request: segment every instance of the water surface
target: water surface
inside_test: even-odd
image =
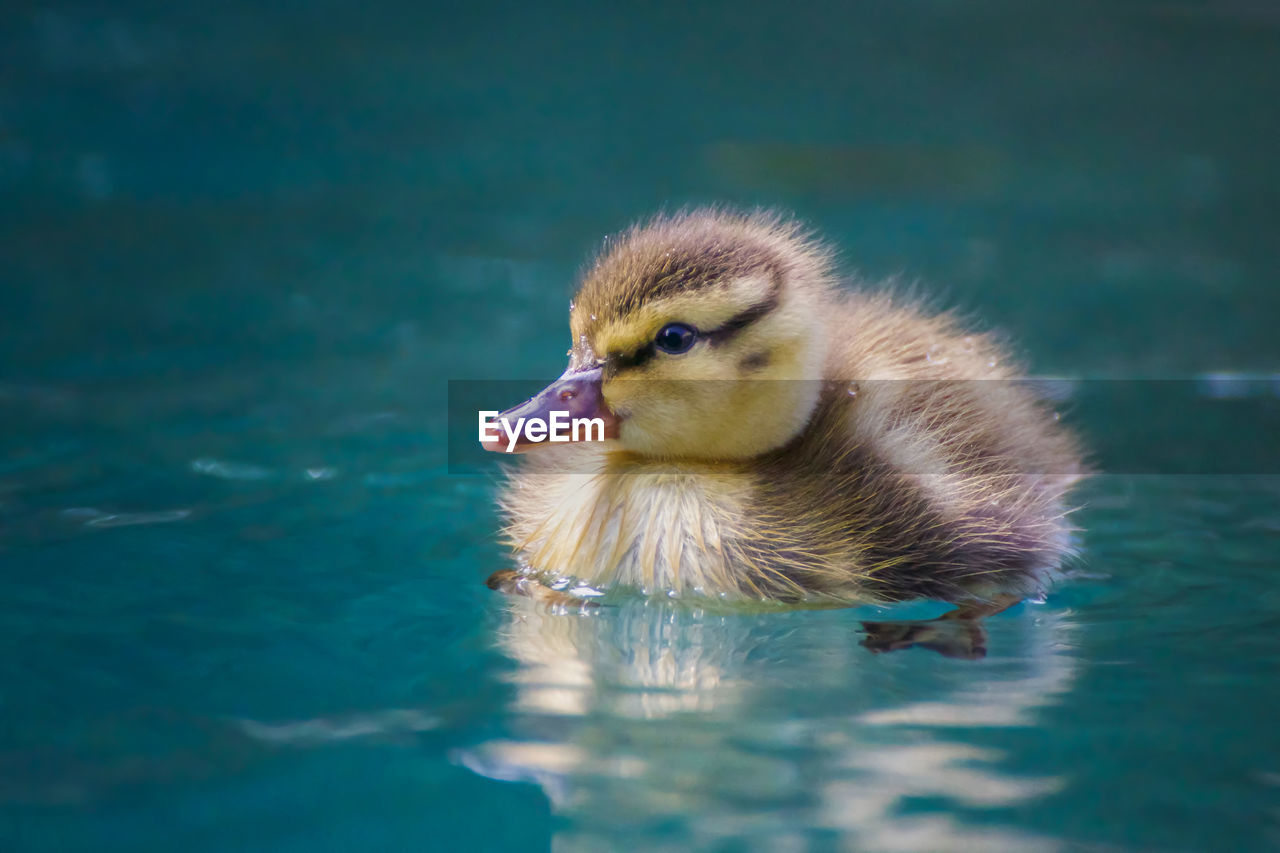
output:
[[[0,644],[0,845],[13,850],[688,849],[1273,849],[1280,844],[1280,745],[1274,731],[1280,652],[1280,472],[1274,454],[1280,348],[1276,343],[1280,19],[1263,4],[899,4],[839,11],[799,2],[766,9],[657,3],[631,9],[224,3],[218,11],[131,2],[17,5],[0,28]],[[658,207],[716,200],[793,208],[839,244],[851,275],[905,278],[1013,336],[1034,373],[1084,379],[1063,414],[1087,433],[1106,472],[1080,491],[1081,558],[1048,596],[990,620],[987,657],[960,662],[919,650],[874,656],[858,645],[860,619],[932,617],[941,604],[796,613],[728,613],[654,601],[558,618],[491,594],[481,581],[509,560],[496,543],[492,475],[456,469],[446,451],[448,381],[535,379],[560,372],[572,275],[602,234]]]

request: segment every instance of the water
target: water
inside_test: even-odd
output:
[[[135,3],[15,6],[0,28],[0,648],[0,844],[12,850],[687,849],[1272,849],[1280,843],[1280,745],[1273,730],[1280,668],[1280,465],[1275,464],[1277,249],[1280,18],[1266,5],[1113,3],[1031,11],[1023,4],[908,3],[839,13],[800,3],[769,10],[654,4],[631,10],[230,3],[213,12]],[[1087,432],[1107,472],[1080,492],[1083,558],[1048,597],[989,620],[989,655],[969,663],[917,650],[874,656],[859,646],[859,619],[932,617],[941,604],[763,615],[640,602],[576,617],[553,617],[491,594],[482,578],[508,563],[495,541],[492,477],[453,466],[446,450],[448,380],[554,377],[567,345],[568,282],[599,236],[660,205],[712,200],[789,206],[822,228],[864,278],[904,276],[1015,336],[1035,371],[1084,381],[1063,412]]]

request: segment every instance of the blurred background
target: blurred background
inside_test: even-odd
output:
[[[784,207],[811,222],[842,248],[847,271],[871,278],[903,276],[1015,334],[1039,371],[1099,375],[1179,375],[1210,370],[1274,370],[1280,361],[1277,215],[1280,210],[1280,10],[1271,2],[960,2],[728,4],[248,3],[125,3],[10,4],[0,31],[0,221],[4,259],[0,354],[10,375],[87,380],[158,368],[193,373],[277,359],[306,359],[418,343],[431,348],[448,376],[487,375],[505,363],[553,373],[560,358],[540,345],[544,328],[563,328],[573,273],[602,236],[660,208],[709,201]]]
[[[1279,837],[1275,727],[1277,478],[1103,478],[1083,497],[1084,568],[1060,593],[993,624],[990,658],[967,667],[915,652],[874,659],[856,647],[858,613],[713,616],[657,606],[577,624],[507,610],[480,582],[509,559],[496,544],[491,478],[448,474],[445,452],[447,380],[552,378],[562,370],[573,277],[604,235],[659,209],[711,202],[789,209],[837,244],[850,277],[904,280],[1011,336],[1034,373],[1077,378],[1186,379],[1161,407],[1120,391],[1083,412],[1095,439],[1110,435],[1127,454],[1168,446],[1197,473],[1274,473],[1280,360],[1280,4],[1253,0],[1024,2],[1020,0],[741,3],[77,2],[9,2],[0,18],[0,579],[0,847],[55,850],[504,849],[600,849],[621,825],[640,846],[787,845],[795,849],[1273,849]],[[1186,396],[1237,407],[1189,409]],[[1124,473],[1166,473],[1143,462]]]

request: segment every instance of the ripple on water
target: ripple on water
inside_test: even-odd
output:
[[[278,723],[266,723],[249,719],[238,720],[239,725],[243,732],[256,740],[279,745],[304,746],[361,738],[394,736],[428,731],[440,725],[438,719],[418,709],[390,709],[389,710],[362,714],[352,714],[334,718],[320,718]]]
[[[63,515],[69,518],[81,520],[86,527],[105,528],[168,523],[184,520],[191,516],[191,509],[179,509],[144,512],[122,513],[109,513],[90,507],[75,507],[63,511]]]
[[[202,457],[192,461],[190,465],[192,471],[201,474],[227,480],[248,481],[256,481],[268,479],[276,475],[271,469],[249,463],[239,462]]]

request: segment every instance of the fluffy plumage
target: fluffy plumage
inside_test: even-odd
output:
[[[822,603],[901,600],[920,596],[955,601],[1034,591],[1068,551],[1067,490],[1083,475],[1077,445],[990,336],[967,331],[950,315],[931,314],[909,299],[837,288],[828,250],[790,221],[771,215],[699,210],[651,220],[610,241],[585,275],[571,311],[572,363],[602,365],[604,398],[622,424],[617,441],[542,447],[509,475],[500,499],[507,520],[506,535],[526,575],[557,587],[567,578],[599,588],[634,587],[647,593]],[[698,343],[686,354],[670,355],[653,347],[656,332],[673,321],[698,329]]]

